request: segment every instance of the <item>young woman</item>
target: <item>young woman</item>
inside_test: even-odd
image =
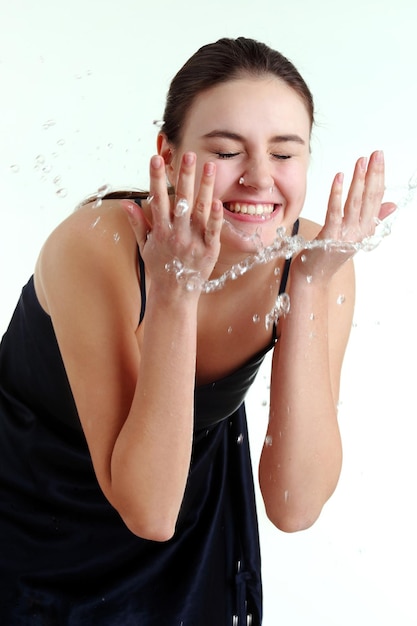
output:
[[[292,533],[312,525],[338,482],[342,456],[337,417],[340,371],[351,325],[354,302],[353,246],[374,232],[375,225],[396,207],[381,203],[384,189],[384,163],[381,151],[357,162],[344,208],[341,204],[342,174],[335,175],[323,228],[300,217],[305,195],[314,107],[311,93],[295,68],[283,55],[252,39],[222,39],[197,51],[173,79],[157,144],[158,154],[150,159],[150,193],[116,193],[85,204],[59,225],[44,244],[34,273],[23,291],[0,350],[0,622],[11,625],[188,626],[259,625],[263,616],[258,532],[244,400],[267,350],[273,350],[269,423],[259,469],[260,484],[268,517],[279,528]],[[283,233],[318,242],[290,258],[274,253],[235,279],[222,280],[271,247]],[[284,290],[289,295],[290,311],[265,325]],[[319,245],[329,239],[341,245]]]

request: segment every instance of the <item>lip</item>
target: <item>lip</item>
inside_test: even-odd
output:
[[[237,203],[234,201],[232,202],[227,202],[223,203],[224,210],[227,214],[227,216],[242,222],[263,223],[270,220],[274,218],[277,214],[283,207],[282,203],[260,202],[246,202],[240,201],[239,204],[243,204],[251,207],[255,207],[259,205],[264,205],[268,206],[273,204],[273,209],[270,213],[254,214],[246,212],[246,213],[231,211],[228,209],[228,205]]]

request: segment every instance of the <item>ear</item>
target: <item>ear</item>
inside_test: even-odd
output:
[[[173,146],[168,140],[165,134],[161,132],[157,137],[157,150],[159,155],[163,157],[165,164],[166,174],[169,181],[171,185],[174,185],[174,167],[175,161],[174,156],[175,152]]]

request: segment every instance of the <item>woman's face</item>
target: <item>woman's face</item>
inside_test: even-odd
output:
[[[288,230],[300,214],[305,198],[311,124],[306,105],[298,94],[284,82],[272,75],[260,77],[243,77],[221,84],[202,93],[196,98],[188,113],[183,130],[181,144],[175,148],[168,173],[171,184],[175,185],[181,155],[186,151],[194,151],[197,156],[196,187],[200,178],[203,163],[209,161],[216,162],[216,174],[214,196],[223,201],[225,222],[222,233],[222,250],[225,245],[247,251],[248,245],[248,236],[257,233],[265,246],[273,242],[278,228],[284,227]]]

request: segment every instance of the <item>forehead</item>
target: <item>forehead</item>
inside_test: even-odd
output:
[[[226,127],[241,132],[246,129],[259,132],[263,130],[270,133],[283,132],[296,132],[308,139],[311,128],[310,116],[303,98],[290,86],[282,80],[272,75],[258,77],[244,77],[233,79],[210,88],[200,93],[194,100],[187,114],[183,130],[184,134],[193,133],[201,136],[215,128]]]

